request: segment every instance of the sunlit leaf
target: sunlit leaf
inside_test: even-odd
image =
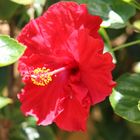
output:
[[[138,20],[134,22],[133,25],[134,27],[140,30],[140,20]]]
[[[8,98],[4,97],[0,97],[0,109],[13,102],[12,101],[10,98]]]
[[[140,99],[138,103],[138,108],[140,112]]]
[[[29,5],[33,3],[35,1],[33,0],[10,0],[13,2],[24,5]]]
[[[134,63],[133,68],[132,70],[136,73],[140,73],[140,62],[136,62],[138,63]]]
[[[3,66],[5,66],[13,63],[18,60],[20,56],[24,53],[25,47],[17,42],[17,41],[7,36],[0,35],[0,67]]]
[[[113,108],[116,113],[120,116],[125,119],[136,123],[140,123],[140,109],[139,105],[140,101],[140,74],[124,74],[124,75],[120,77],[117,81],[117,86],[110,97],[110,101]]]

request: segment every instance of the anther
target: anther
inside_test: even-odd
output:
[[[32,74],[31,75],[31,80],[33,83],[34,84],[38,86],[45,86],[49,84],[52,80],[52,76],[55,75],[56,78],[56,74],[61,72],[67,69],[65,68],[67,67],[62,67],[58,69],[51,71],[49,70],[51,69],[47,69],[44,67],[40,68],[38,68],[34,69]]]
[[[45,86],[49,84],[52,80],[52,75],[49,73],[50,69],[47,69],[43,67],[44,68],[37,68],[34,70],[32,76],[31,74],[31,79],[33,83],[34,84],[40,86]]]

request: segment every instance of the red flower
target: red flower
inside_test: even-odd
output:
[[[24,28],[18,38],[19,41],[27,46],[26,51],[19,61],[19,70],[23,78],[25,86],[21,93],[18,96],[22,104],[21,109],[24,114],[36,117],[38,125],[47,125],[54,122],[61,128],[69,131],[80,130],[86,130],[86,122],[88,115],[90,106],[102,101],[110,94],[115,84],[112,80],[111,72],[114,66],[111,55],[108,53],[103,53],[103,42],[98,33],[98,31],[101,21],[101,17],[89,15],[86,5],[79,5],[73,2],[60,2],[50,7],[44,15],[36,19],[29,22]]]

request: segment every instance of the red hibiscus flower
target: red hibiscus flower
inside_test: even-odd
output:
[[[34,116],[37,120],[37,124],[42,125],[47,125],[54,122],[61,128],[68,131],[85,130],[86,128],[86,122],[89,112],[90,105],[93,105],[104,100],[112,91],[115,84],[112,80],[111,72],[114,67],[110,53],[103,53],[103,42],[98,33],[99,26],[102,21],[99,16],[94,16],[89,14],[85,4],[79,5],[74,2],[59,2],[50,7],[44,15],[36,19],[29,22],[24,28],[18,38],[19,42],[20,42],[27,46],[26,51],[19,61],[19,70],[22,76],[25,86],[21,93],[17,95],[22,104],[21,109],[24,114]]]

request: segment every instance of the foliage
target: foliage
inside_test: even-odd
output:
[[[140,123],[140,90],[140,74],[131,74],[133,75],[127,74],[123,74],[117,81],[117,86],[110,97],[110,100],[113,108],[116,113],[122,117],[128,120],[133,122]]]
[[[88,7],[89,12],[94,15],[98,15],[102,17],[103,21],[101,26],[100,33],[104,40],[105,44],[105,50],[112,54],[114,63],[116,63],[116,67],[113,73],[114,80],[117,80],[117,85],[113,91],[113,92],[108,100],[93,107],[89,119],[89,127],[87,131],[82,138],[73,133],[68,133],[58,129],[55,125],[44,127],[36,126],[35,121],[32,117],[27,118],[23,116],[20,111],[19,102],[17,102],[17,94],[20,90],[22,86],[16,67],[16,62],[25,51],[25,47],[17,42],[15,38],[25,24],[31,19],[39,16],[51,5],[60,0],[0,0],[0,71],[0,139],[3,140],[52,140],[60,139],[64,140],[71,139],[75,139],[88,140],[84,136],[88,135],[89,139],[94,140],[112,140],[112,138],[115,140],[136,140],[140,139],[139,128],[140,130],[140,73],[140,18],[140,4],[138,0],[73,0],[79,3],[86,3]],[[5,36],[4,34],[10,35],[12,37]],[[9,34],[4,31],[8,29]],[[7,25],[9,29],[6,28]]]
[[[127,4],[121,0],[113,1],[115,0],[103,0],[105,1],[101,0],[85,0],[85,1],[88,5],[89,10],[92,14],[101,16],[102,17],[104,21],[103,20],[102,27],[116,28],[115,29],[121,28],[125,26],[126,26],[127,23],[129,18],[133,16],[134,16],[136,11],[134,7],[133,7],[128,4]],[[77,0],[79,3],[83,3],[83,1],[81,0]]]
[[[4,107],[5,106],[6,106],[11,103],[12,103],[12,99],[8,98],[0,97],[0,109]]]
[[[33,0],[12,0],[10,1],[14,2],[18,4],[29,5],[33,3],[35,1]]]
[[[9,38],[8,36],[4,36],[0,35],[0,53],[1,51],[0,56],[0,67],[8,65],[13,63],[17,60],[19,59],[19,58],[23,53],[25,49],[25,46],[22,45],[17,42],[13,39]]]

